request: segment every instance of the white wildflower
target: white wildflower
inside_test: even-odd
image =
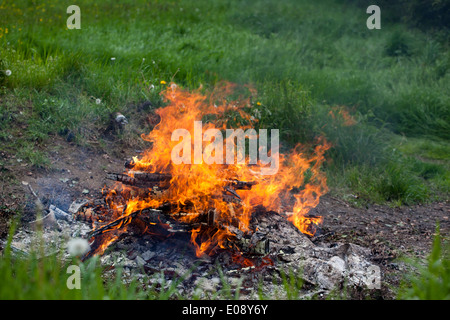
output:
[[[117,59],[115,57],[111,57],[111,61],[115,61]]]
[[[152,90],[156,87],[152,84],[149,86],[150,90]]]
[[[6,76],[10,76],[12,74],[11,70],[6,70],[5,72]]]
[[[80,256],[86,253],[90,250],[90,246],[87,240],[80,238],[76,238],[72,239],[68,242],[67,247],[68,253],[72,256],[77,257],[75,256]]]
[[[97,105],[101,104],[101,99],[97,98],[95,101],[95,102]]]

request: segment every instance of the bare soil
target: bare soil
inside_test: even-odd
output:
[[[84,147],[71,142],[67,142],[63,137],[54,136],[49,152],[50,168],[44,169],[36,168],[24,163],[13,154],[0,153],[4,166],[0,168],[1,175],[0,182],[0,237],[4,238],[7,233],[7,222],[14,211],[22,211],[22,220],[28,221],[35,218],[36,211],[35,204],[35,198],[31,190],[41,199],[44,205],[52,204],[67,212],[70,205],[75,199],[100,197],[103,186],[112,183],[106,179],[106,172],[122,172],[124,168],[124,163],[139,152],[131,147],[127,147],[121,144],[119,148],[107,148],[112,151],[108,154],[100,148]],[[114,141],[110,141],[109,144],[114,145]]]
[[[391,289],[400,286],[405,274],[411,270],[402,263],[402,258],[407,257],[424,261],[430,252],[438,223],[440,227],[440,234],[443,239],[448,242],[450,233],[450,206],[448,201],[421,205],[394,207],[390,207],[386,205],[372,205],[365,208],[356,208],[337,198],[325,194],[318,206],[314,209],[313,213],[324,217],[322,228],[313,238],[313,242],[345,242],[357,244],[370,249],[372,254],[371,260],[380,267],[382,274],[382,281],[386,284],[383,288],[381,295],[384,299],[395,298]]]

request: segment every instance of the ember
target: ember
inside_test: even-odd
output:
[[[124,232],[133,221],[142,226],[144,232],[151,234],[169,235],[178,232],[188,233],[197,255],[212,254],[223,249],[236,251],[236,260],[246,265],[251,262],[240,254],[265,256],[269,251],[269,243],[265,235],[258,231],[258,225],[252,217],[258,211],[281,213],[304,234],[313,235],[318,224],[322,222],[321,217],[307,215],[319,202],[319,197],[327,191],[326,178],[320,171],[328,145],[324,140],[315,149],[313,155],[308,156],[299,145],[288,155],[278,154],[273,138],[270,152],[266,152],[266,157],[279,158],[277,174],[271,175],[261,174],[269,163],[259,160],[254,165],[245,152],[245,144],[235,141],[236,135],[231,135],[221,142],[221,146],[237,146],[237,153],[232,153],[236,159],[245,156],[246,161],[220,162],[207,161],[207,156],[216,157],[217,149],[210,147],[215,142],[204,138],[207,131],[212,129],[226,131],[232,124],[238,123],[243,130],[250,129],[258,123],[250,114],[252,104],[249,98],[230,101],[224,97],[231,93],[235,85],[227,84],[207,95],[181,89],[173,83],[162,93],[168,106],[155,110],[162,120],[148,135],[141,135],[143,139],[152,143],[152,148],[125,164],[126,173],[108,173],[108,178],[117,182],[113,188],[104,192],[104,200],[86,204],[79,214],[89,209],[94,211],[93,230],[89,235],[92,249],[87,256],[100,254]],[[203,149],[203,162],[175,163],[171,159],[172,152],[179,142],[171,139],[173,131],[182,128],[194,133],[197,121],[203,121],[200,138],[195,141],[188,139],[183,142],[189,150],[194,150],[194,156],[189,152],[188,156],[192,161],[199,146],[193,144],[200,142],[200,153]]]

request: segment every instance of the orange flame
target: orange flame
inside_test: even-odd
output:
[[[344,126],[351,126],[356,124],[357,122],[355,119],[349,112],[345,106],[337,106],[335,107],[331,107],[333,108],[329,111],[329,115],[334,119],[332,120],[336,120],[336,114],[340,116],[340,120]]]
[[[260,205],[271,211],[280,211],[282,207],[295,199],[292,211],[287,218],[303,233],[313,235],[316,225],[322,222],[322,217],[307,217],[308,211],[318,205],[320,196],[327,192],[326,178],[319,168],[325,160],[324,153],[330,146],[325,140],[320,141],[312,156],[299,145],[287,156],[280,154],[279,166],[277,174],[264,176],[257,172],[263,166],[259,161],[257,165],[241,164],[196,164],[174,164],[171,158],[172,150],[180,141],[172,141],[171,137],[174,130],[182,128],[194,133],[194,121],[204,121],[202,133],[209,129],[225,130],[233,124],[244,130],[256,126],[258,121],[250,115],[252,104],[249,98],[240,97],[232,101],[226,99],[237,86],[228,83],[217,88],[209,95],[204,95],[199,91],[191,92],[182,89],[172,83],[161,93],[168,106],[155,110],[161,120],[150,133],[141,135],[141,138],[152,143],[152,148],[145,151],[140,158],[133,157],[134,167],[125,173],[131,177],[138,171],[170,174],[172,178],[167,190],[156,196],[150,192],[146,196],[133,197],[128,195],[129,190],[124,186],[110,192],[106,198],[111,208],[115,210],[115,218],[127,216],[139,210],[151,207],[157,207],[167,202],[177,204],[170,214],[175,215],[182,212],[185,204],[191,204],[194,209],[194,213],[182,216],[178,221],[189,222],[212,209],[216,212],[215,218],[224,226],[234,226],[244,232],[248,232],[253,207]],[[191,230],[191,241],[194,245],[198,256],[209,252],[214,248],[226,248],[230,232],[225,228],[207,232],[205,237],[200,227]],[[250,190],[235,190],[241,199],[239,206],[223,200],[222,193],[228,182],[233,179],[256,182]],[[115,204],[115,197],[118,193],[127,198],[126,207]],[[111,240],[106,237],[101,249]],[[203,141],[203,150],[208,143]],[[194,151],[194,144],[191,140],[191,146]],[[251,94],[256,93],[250,87]]]

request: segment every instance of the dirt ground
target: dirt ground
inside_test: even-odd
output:
[[[33,168],[16,158],[14,154],[0,152],[1,159],[4,164],[0,169],[0,238],[6,237],[8,230],[8,222],[14,211],[26,204],[23,213],[23,220],[34,219],[35,199],[31,189],[42,199],[45,205],[52,204],[66,211],[74,199],[100,197],[103,186],[110,186],[114,183],[106,179],[106,172],[123,172],[125,162],[140,152],[135,146],[124,144],[116,145],[114,140],[108,141],[110,145],[102,148],[82,147],[59,136],[54,136],[49,157],[52,167],[46,170]],[[373,261],[381,267],[386,281],[392,285],[397,285],[403,271],[395,259],[404,255],[423,258],[429,253],[436,228],[436,222],[440,223],[441,235],[448,240],[450,228],[450,206],[448,202],[441,202],[423,205],[405,206],[396,208],[385,205],[371,205],[365,208],[357,208],[342,200],[330,195],[326,195],[321,198],[320,204],[310,214],[323,216],[324,222],[317,234],[312,238],[313,242],[350,242],[372,249]],[[110,150],[109,154],[98,150]]]
[[[91,147],[83,147],[72,142],[68,142],[63,137],[55,136],[49,151],[50,169],[37,169],[25,164],[13,154],[9,154],[5,152],[0,152],[0,156],[5,164],[0,170],[1,174],[0,183],[0,238],[6,237],[7,231],[6,221],[10,218],[12,212],[23,207],[22,220],[29,220],[34,218],[35,212],[35,198],[33,192],[42,200],[44,205],[52,204],[63,210],[67,210],[73,201],[80,198],[92,198],[100,196],[104,186],[112,184],[106,178],[106,172],[124,172],[124,162],[141,151],[122,147],[113,151],[109,154]],[[113,150],[114,141],[110,141],[111,146],[104,149]],[[132,155],[127,157],[124,155]]]
[[[322,228],[313,238],[313,242],[347,242],[357,244],[370,249],[372,254],[372,261],[380,267],[382,274],[382,281],[386,284],[383,288],[382,297],[386,299],[394,298],[391,288],[400,286],[406,272],[410,271],[402,262],[403,257],[416,258],[423,262],[430,252],[436,230],[437,223],[439,223],[441,237],[448,242],[450,233],[450,204],[446,202],[440,202],[423,205],[405,206],[395,208],[384,205],[372,205],[365,208],[356,208],[341,200],[325,194],[321,199],[320,204],[313,210],[314,214],[323,216],[324,220]]]

